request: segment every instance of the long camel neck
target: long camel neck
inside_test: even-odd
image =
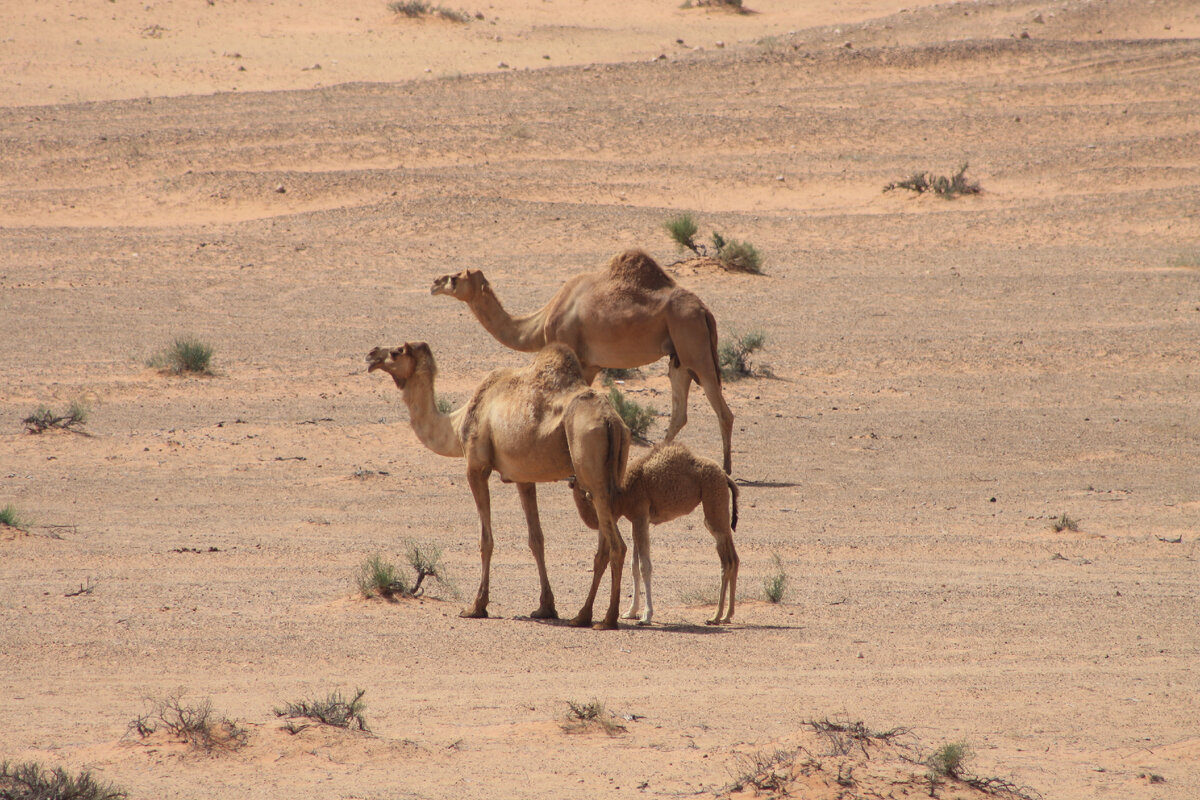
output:
[[[469,305],[472,312],[487,331],[506,347],[523,352],[534,352],[542,349],[546,344],[544,327],[548,306],[525,316],[513,317],[503,307],[494,293],[489,288],[479,293]]]
[[[437,408],[432,376],[424,375],[415,375],[407,381],[402,396],[410,414],[410,424],[420,441],[430,450],[443,456],[460,458],[464,456],[463,445],[457,433],[459,419],[465,412],[465,406],[448,415],[440,412]]]

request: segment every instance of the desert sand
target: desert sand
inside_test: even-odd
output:
[[[1190,0],[750,1],[751,14],[659,3],[495,0],[464,8],[468,22],[397,16],[382,0],[41,2],[0,8],[0,506],[17,510],[24,527],[0,527],[0,760],[86,771],[137,798],[580,798],[654,796],[930,797],[927,754],[961,741],[972,749],[967,772],[1025,797],[1190,800],[1200,796],[1200,214],[1200,7]],[[439,362],[438,390],[457,406],[490,370],[529,362],[492,339],[461,304],[428,292],[438,274],[480,267],[514,314],[539,308],[566,278],[633,246],[645,248],[713,309],[724,341],[761,331],[760,374],[724,385],[735,419],[732,470],[741,492],[739,601],[732,625],[712,627],[720,562],[699,513],[653,529],[655,624],[604,632],[530,619],[539,587],[515,490],[495,479],[491,619],[458,618],[479,580],[478,520],[460,461],[433,455],[415,439],[397,388],[363,362],[370,348],[427,340]],[[583,603],[596,542],[561,484],[539,487],[549,573],[564,618]],[[410,543],[441,550],[445,575],[416,600],[363,599],[354,586],[359,566],[376,554],[401,566]],[[212,709],[245,729],[244,745],[207,751],[130,725],[168,698]],[[681,212],[763,254],[762,276],[686,264],[662,223]],[[273,710],[290,702],[365,689],[367,733],[313,725],[291,734]],[[212,346],[212,375],[166,375],[148,361],[183,335]],[[922,172],[948,176],[963,166],[982,191],[950,199],[883,187]],[[695,390],[681,440],[706,458],[721,457],[716,417]],[[81,430],[28,433],[22,420],[42,405],[61,411],[77,399],[91,412]],[[662,361],[623,383],[626,396],[668,413],[670,389]],[[570,705],[596,700],[624,730],[564,730]],[[889,742],[824,736],[811,725],[826,720],[901,733]],[[983,798],[985,789],[944,779],[935,796]],[[778,558],[789,579],[781,604],[764,598]]]

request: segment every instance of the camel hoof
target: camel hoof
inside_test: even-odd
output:
[[[569,621],[569,627],[582,628],[591,626],[592,620],[590,616],[586,616],[579,615]]]
[[[619,630],[619,624],[615,621],[604,620],[596,623],[592,626],[594,630]]]
[[[556,609],[552,606],[548,609],[540,608],[531,613],[530,617],[534,619],[559,619]]]
[[[710,626],[714,626],[722,624],[720,620],[716,619],[707,619],[704,624]]]
[[[481,609],[477,609],[473,607],[469,607],[460,612],[459,616],[462,618],[468,618],[479,619],[488,618],[488,613],[486,608]]]
[[[642,627],[647,627],[652,625],[651,621],[647,619],[639,619],[636,624],[637,626]]]

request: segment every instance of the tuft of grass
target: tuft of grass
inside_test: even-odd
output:
[[[935,175],[929,172],[921,173],[916,173],[904,180],[890,183],[884,187],[884,192],[896,189],[906,189],[920,194],[931,191],[941,197],[951,199],[959,195],[976,194],[981,192],[980,184],[968,181],[964,175],[969,165],[964,161],[958,172],[949,177]]]
[[[359,568],[356,578],[356,584],[361,595],[367,599],[377,596],[390,600],[398,596],[412,598],[420,596],[425,589],[422,585],[426,578],[434,578],[454,596],[459,597],[458,590],[449,578],[441,561],[441,549],[434,545],[409,542],[406,557],[408,563],[416,573],[416,579],[413,584],[392,562],[385,560],[381,554],[376,554],[367,559]]]
[[[117,800],[128,797],[127,791],[97,780],[86,770],[74,776],[60,767],[49,770],[43,769],[37,762],[15,763],[5,761],[0,764],[0,800]]]
[[[615,385],[610,387],[609,399],[613,407],[629,429],[633,438],[643,442],[647,440],[647,434],[657,415],[654,409],[641,405],[635,401],[626,398]]]
[[[30,434],[39,434],[49,429],[73,430],[77,426],[81,426],[86,423],[88,417],[89,409],[82,400],[72,400],[65,413],[59,414],[46,406],[40,406],[31,414],[22,420]]]
[[[712,235],[717,258],[727,269],[762,275],[762,257],[752,244],[735,240],[727,240],[718,233],[714,231]]]
[[[566,721],[561,726],[563,730],[569,733],[579,733],[598,728],[610,736],[614,736],[626,731],[626,727],[616,722],[612,714],[607,711],[603,703],[594,699],[587,703],[576,703],[572,701],[566,701],[569,708]]]
[[[149,366],[177,375],[189,372],[200,374],[211,374],[210,367],[213,351],[210,346],[198,340],[187,337],[177,338],[170,347],[152,357],[149,361]]]
[[[187,743],[193,748],[210,752],[218,750],[229,751],[235,750],[246,744],[249,733],[235,722],[214,712],[210,699],[196,705],[184,705],[180,697],[172,696],[155,704],[150,713],[136,717],[129,725],[129,730],[144,738],[160,730],[166,731],[172,738]]]
[[[966,742],[946,743],[929,755],[925,760],[925,765],[929,767],[932,774],[938,777],[959,779],[963,776],[966,762],[973,755],[970,748]]]
[[[362,701],[366,690],[356,689],[354,697],[347,700],[336,690],[323,699],[302,700],[274,709],[275,716],[281,717],[310,719],[325,725],[370,732],[363,713],[366,704]],[[286,727],[292,734],[297,733],[306,726],[297,726],[289,720]]]
[[[388,4],[388,8],[394,13],[411,18],[417,18],[425,16],[433,16],[459,23],[466,23],[470,21],[471,17],[468,13],[449,9],[443,6],[434,6],[422,0],[396,0]]]
[[[702,247],[695,242],[695,237],[700,229],[691,214],[682,213],[666,221],[662,226],[676,243],[679,250],[689,249],[699,255],[703,255],[700,248]]]
[[[740,336],[734,335],[732,341],[723,341],[718,348],[718,363],[723,379],[729,381],[755,375],[755,371],[750,365],[751,355],[765,346],[766,336],[760,331],[753,331]]]
[[[29,521],[23,518],[17,508],[13,504],[8,504],[0,508],[0,526],[3,526],[24,531],[29,527]]]
[[[764,579],[763,586],[765,596],[768,601],[777,604],[781,602],[786,590],[789,579],[780,556],[776,552],[773,556],[775,571]]]
[[[1061,516],[1052,522],[1051,527],[1054,532],[1060,532],[1064,531],[1077,532],[1080,528],[1077,520],[1071,518],[1064,512]]]
[[[412,589],[393,563],[384,560],[381,554],[375,554],[369,558],[360,566],[356,579],[358,588],[363,597],[368,599],[377,596],[390,599],[397,595],[409,595]]]
[[[448,415],[453,412],[454,408],[452,401],[439,393],[435,395],[435,406],[438,412],[443,415]]]

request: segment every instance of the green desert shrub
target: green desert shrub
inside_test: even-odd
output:
[[[698,226],[691,214],[683,213],[668,220],[662,225],[680,250],[688,249],[700,255],[700,247],[694,240],[699,230]]]
[[[754,353],[765,346],[766,338],[765,334],[759,331],[754,331],[739,336],[734,334],[732,341],[728,340],[721,342],[718,348],[718,363],[723,379],[732,380],[753,376],[755,372],[750,363],[751,357]]]
[[[764,594],[770,603],[781,603],[786,590],[789,579],[781,558],[778,554],[773,554],[774,571],[764,578]]]
[[[171,346],[152,357],[149,363],[151,367],[175,374],[181,374],[189,372],[201,374],[211,374],[210,365],[214,350],[208,345],[194,338],[183,337],[175,340]]]
[[[925,762],[933,774],[939,777],[950,778],[963,778],[965,764],[971,755],[971,748],[964,742],[946,743],[927,757]]]
[[[735,240],[727,240],[720,234],[714,231],[712,235],[717,260],[721,262],[727,269],[758,274],[762,274],[762,260],[760,254],[752,244]]]
[[[23,530],[27,528],[29,524],[22,516],[16,507],[10,503],[0,508],[0,526]]]
[[[407,595],[411,593],[411,586],[393,563],[385,560],[381,554],[375,554],[367,559],[359,568],[356,578],[357,587],[364,598],[379,596],[389,600],[396,595]]]
[[[633,438],[642,441],[646,441],[648,432],[657,415],[655,410],[645,406],[625,397],[615,385],[610,387],[609,398],[613,407],[629,429]]]

